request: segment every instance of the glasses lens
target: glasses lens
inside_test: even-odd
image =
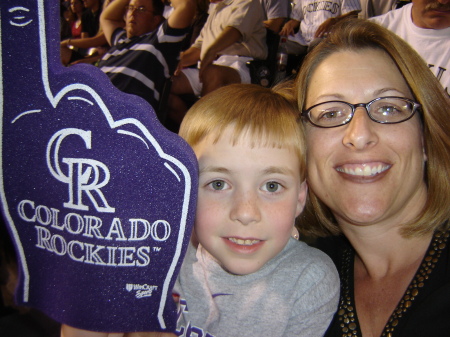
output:
[[[345,123],[351,118],[352,114],[352,107],[343,102],[332,101],[319,104],[313,107],[309,110],[309,114],[311,122],[316,125],[324,127],[331,127],[340,125]]]
[[[136,11],[137,12],[142,13],[146,12],[146,8],[143,6],[136,7],[132,5],[129,5],[126,7],[127,11],[132,12]]]
[[[414,103],[402,98],[387,97],[385,98],[381,98],[371,103],[368,109],[370,115],[377,121],[383,123],[397,123],[405,120],[411,117],[414,112]]]

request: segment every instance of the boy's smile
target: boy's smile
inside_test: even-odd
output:
[[[307,185],[300,180],[299,161],[293,150],[285,148],[262,147],[257,144],[250,133],[243,133],[234,146],[232,136],[233,127],[228,126],[214,145],[215,134],[207,137],[194,147],[199,163],[200,174],[199,181],[199,189],[195,233],[198,240],[226,271],[235,274],[249,274],[256,271],[283,250],[292,233],[295,218],[303,209],[306,197]]]

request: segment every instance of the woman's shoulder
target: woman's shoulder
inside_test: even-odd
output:
[[[402,329],[402,336],[414,337],[427,336],[448,336],[450,329],[450,290],[450,234],[448,230],[436,233],[420,267],[418,273],[424,275],[422,279],[417,277],[418,287],[417,306],[412,303],[410,316],[407,322]],[[423,280],[423,284],[419,282]]]

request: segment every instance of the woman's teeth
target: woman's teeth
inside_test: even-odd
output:
[[[335,170],[351,175],[360,176],[371,176],[382,173],[383,172],[387,170],[390,166],[388,165],[381,165],[380,163],[380,165],[372,167],[368,166],[364,166],[353,168],[339,167]]]

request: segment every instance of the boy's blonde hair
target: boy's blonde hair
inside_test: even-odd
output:
[[[281,148],[288,148],[296,154],[300,162],[299,172],[301,180],[305,179],[306,170],[305,159],[306,148],[304,135],[301,126],[299,128],[298,109],[292,95],[292,89],[286,85],[281,85],[273,89],[268,89],[260,86],[249,84],[233,84],[218,89],[202,98],[192,106],[184,118],[180,128],[179,134],[190,146],[194,147],[206,137],[210,135],[215,135],[214,142],[217,142],[225,129],[230,126],[234,127],[233,134],[233,145],[239,142],[240,137],[249,132],[253,140],[253,146]]]

